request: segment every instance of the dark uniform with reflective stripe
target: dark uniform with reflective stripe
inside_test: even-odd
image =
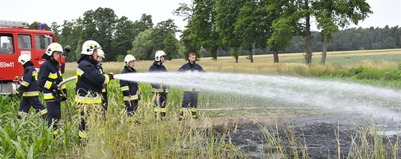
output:
[[[192,117],[193,118],[197,118],[196,112],[197,114],[198,95],[199,90],[196,88],[186,88],[188,89],[184,89],[184,93],[180,118],[182,118],[185,112],[191,111]],[[203,68],[198,64],[194,62],[194,64],[192,64],[189,62],[185,64],[178,69],[179,72],[204,72]]]
[[[48,116],[48,124],[50,125],[53,121],[56,123],[60,120],[61,116],[61,110],[60,108],[61,104],[60,102],[66,98],[62,99],[62,96],[61,91],[58,91],[57,85],[63,81],[62,76],[59,69],[59,63],[55,60],[53,58],[49,57],[41,66],[39,72],[39,88],[42,90],[45,102],[47,107],[48,113],[47,118]],[[67,92],[66,89],[65,84],[62,88],[65,93]],[[57,125],[55,123],[54,128],[57,128]]]
[[[19,110],[19,113],[23,114],[28,113],[29,110],[31,106],[36,110],[36,112],[40,113],[41,116],[46,114],[47,112],[46,108],[43,105],[39,100],[38,98],[39,94],[39,89],[37,79],[38,81],[38,74],[31,61],[28,61],[23,65],[24,69],[24,73],[22,79],[20,83],[19,92],[23,93],[22,94],[22,97]]]
[[[106,109],[107,111],[108,106],[108,102],[107,89],[107,84],[103,84],[102,93],[101,92],[102,96],[102,105],[105,111]],[[97,65],[99,70],[101,74],[105,74],[104,73],[103,69],[102,64],[98,63],[100,64]]]
[[[85,107],[84,105],[94,106],[98,105],[99,107],[102,103],[102,93],[103,85],[108,84],[112,77],[108,74],[102,74],[99,70],[97,61],[93,59],[88,55],[83,55],[78,61],[77,76],[76,91],[77,93],[75,97],[75,101],[77,104]],[[86,122],[84,118],[85,114],[86,114],[85,110],[81,110],[81,123],[79,129],[80,131],[84,131],[86,128]]]
[[[121,90],[123,94],[123,98],[126,108],[127,112],[129,116],[133,115],[136,111],[138,106],[139,95],[138,93],[139,87],[137,82],[120,80],[120,84]],[[137,71],[133,68],[126,66],[125,66],[123,71],[121,72],[122,74],[127,73],[136,73]]]
[[[154,107],[154,112],[156,113],[160,113],[162,117],[166,115],[166,103],[168,90],[168,86],[160,84],[151,84],[152,88],[152,92],[154,92],[156,97],[154,103],[155,109]],[[164,65],[161,64],[161,62],[156,61],[150,66],[149,71],[150,72],[167,72],[167,70]]]

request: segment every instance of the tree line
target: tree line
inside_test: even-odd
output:
[[[100,7],[95,10],[90,10],[85,12],[82,17],[69,21],[65,19],[61,25],[54,22],[49,26],[46,23],[45,29],[54,31],[59,43],[63,45],[70,45],[72,49],[71,53],[66,55],[68,61],[75,61],[79,58],[83,42],[90,39],[95,40],[99,43],[106,54],[106,61],[122,61],[126,54],[134,54],[139,60],[146,60],[153,59],[154,52],[158,50],[164,50],[167,54],[167,58],[171,59],[176,58],[180,58],[179,51],[179,42],[175,37],[175,33],[180,32],[172,19],[162,21],[154,25],[151,15],[143,14],[139,20],[132,21],[124,16],[118,18],[113,9]],[[29,26],[32,28],[38,28],[39,22],[35,22]]]
[[[183,16],[188,23],[183,31],[179,30],[171,19],[160,22],[154,26],[151,15],[143,14],[139,20],[131,21],[125,16],[117,17],[112,9],[99,7],[95,10],[86,11],[83,16],[71,21],[66,20],[60,25],[54,22],[48,28],[55,32],[61,44],[70,45],[76,54],[67,55],[68,60],[73,61],[78,58],[82,42],[88,39],[98,40],[106,53],[106,60],[112,61],[120,60],[128,53],[132,53],[141,60],[151,60],[156,50],[164,50],[168,55],[167,59],[181,58],[190,52],[194,52],[203,57],[208,56],[216,60],[218,56],[232,55],[238,63],[238,55],[247,55],[252,63],[254,54],[273,54],[274,62],[279,62],[279,53],[305,52],[305,60],[307,64],[311,64],[312,51],[323,51],[321,63],[324,65],[327,51],[334,51],[372,49],[400,48],[401,30],[398,26],[379,28],[354,28],[344,29],[352,24],[356,24],[372,13],[369,4],[364,0],[290,0],[286,1],[276,0],[193,0],[191,4],[180,3],[177,9],[172,12],[177,16]],[[315,22],[319,31],[311,31],[311,21]],[[175,39],[175,34],[182,32],[180,40]]]

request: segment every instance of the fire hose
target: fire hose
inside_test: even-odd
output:
[[[76,76],[71,76],[73,77],[70,77],[64,80],[58,85],[57,86],[59,90],[61,90],[62,95],[66,97],[66,96],[65,92],[60,88],[68,82],[76,79]],[[66,107],[67,109],[67,113],[69,120],[72,120],[71,115],[71,113],[69,105],[68,100],[65,100]]]

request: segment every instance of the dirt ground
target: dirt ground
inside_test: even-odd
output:
[[[305,115],[301,116],[290,115],[286,116],[254,116],[228,117],[215,118],[211,119],[213,124],[214,129],[218,132],[225,133],[230,132],[228,138],[243,151],[245,156],[253,159],[266,158],[294,158],[297,156],[300,158],[310,158],[314,159],[327,158],[354,158],[350,153],[352,144],[362,144],[360,137],[367,140],[371,146],[375,144],[373,137],[379,137],[381,145],[386,145],[391,142],[393,146],[396,143],[401,144],[398,138],[400,136],[400,123],[378,119],[373,120],[369,117],[361,116],[353,114],[342,114]],[[382,134],[387,131],[387,135],[374,135],[373,131]],[[401,149],[397,150],[397,157],[401,155]],[[370,151],[375,151],[374,147],[368,146]],[[280,151],[284,152],[287,156],[280,155]],[[389,155],[394,157],[394,153]],[[381,132],[380,130],[386,130]]]

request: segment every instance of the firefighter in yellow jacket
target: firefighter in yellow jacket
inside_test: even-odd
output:
[[[152,88],[152,92],[155,94],[154,107],[154,111],[156,114],[156,115],[160,114],[162,118],[166,116],[166,107],[168,90],[168,86],[166,85],[155,83],[151,83]],[[149,69],[149,72],[156,72],[154,73],[161,72],[167,72],[167,70],[163,63],[165,60],[166,54],[164,51],[160,50],[155,53],[155,60]]]
[[[104,113],[105,113],[106,110],[107,112],[108,105],[108,101],[107,88],[107,84],[103,84],[102,93],[102,105]],[[102,64],[104,57],[105,59],[105,54],[103,50],[99,49],[100,50],[97,50],[98,55],[97,59],[98,65],[97,65],[98,67],[98,71],[99,69],[100,73],[104,74],[104,72]]]
[[[22,116],[28,112],[31,106],[35,109],[38,114],[39,112],[41,116],[45,116],[47,114],[47,110],[39,100],[38,95],[39,97],[39,89],[37,81],[38,79],[38,73],[35,68],[34,68],[29,55],[23,54],[21,54],[18,59],[18,62],[21,63],[24,68],[24,73],[22,77],[19,81],[20,86],[18,90],[22,95],[22,97],[18,114],[18,118]]]
[[[47,116],[48,120],[48,124],[51,125],[54,121],[54,125],[53,127],[55,131],[53,132],[56,136],[57,132],[57,124],[61,117],[61,101],[65,101],[67,98],[63,95],[61,91],[57,86],[59,84],[63,81],[61,73],[59,69],[59,64],[57,60],[63,52],[63,49],[61,45],[57,43],[51,43],[47,48],[46,53],[41,57],[47,60],[40,66],[39,75],[39,89],[43,90],[43,95],[46,105],[48,112]],[[66,93],[67,93],[65,85],[63,85],[61,89]]]
[[[80,138],[86,138],[87,136],[85,131],[86,129],[86,122],[85,118],[87,113],[85,109],[89,109],[98,106],[102,106],[102,93],[103,85],[108,84],[113,77],[112,73],[107,74],[103,74],[99,71],[98,67],[98,63],[96,60],[98,57],[98,50],[102,48],[95,40],[89,40],[84,42],[82,46],[81,57],[78,61],[77,76],[76,91],[77,93],[75,97],[75,102],[84,109],[81,111],[81,122],[79,128],[79,132],[78,134]]]
[[[123,94],[123,98],[126,108],[128,116],[130,116],[134,115],[138,107],[140,92],[138,83],[133,81],[128,81],[120,80],[120,86]],[[126,55],[125,60],[124,58],[125,65],[123,71],[121,72],[122,74],[127,73],[134,73],[138,72],[134,69],[136,58],[132,55]]]

